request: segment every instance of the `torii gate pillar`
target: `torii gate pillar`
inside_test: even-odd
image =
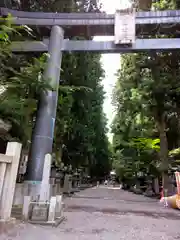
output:
[[[49,53],[47,67],[44,74],[45,80],[49,81],[53,89],[43,93],[41,95],[38,108],[36,121],[32,136],[32,140],[28,162],[26,180],[35,184],[37,183],[41,183],[42,179],[44,165],[45,155],[52,152],[52,148],[54,131],[57,103],[58,91],[60,75],[62,56],[62,51],[61,51],[64,38],[64,32],[62,28],[58,26],[53,26],[51,32],[49,44],[48,55]]]

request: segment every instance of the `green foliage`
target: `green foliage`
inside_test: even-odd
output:
[[[71,162],[67,156],[64,160],[66,164],[71,163],[74,168],[82,166],[87,169],[91,175],[105,175],[109,170],[109,156],[108,143],[106,135],[106,120],[103,114],[102,106],[104,97],[103,89],[101,85],[101,81],[104,74],[100,62],[100,55],[88,53],[80,53],[76,54],[67,54],[64,56],[62,68],[63,70],[62,75],[62,79],[68,79],[64,84],[71,85],[77,87],[81,86],[81,90],[77,90],[72,93],[72,100],[69,107],[71,107],[70,114],[67,119],[66,124],[66,130],[62,136],[61,140],[67,147]],[[68,67],[68,71],[65,70],[68,62],[72,62]],[[84,91],[85,88],[89,91]]]
[[[59,167],[63,161],[65,166],[72,165],[74,169],[83,167],[85,171],[93,176],[103,176],[110,172],[110,158],[109,143],[107,137],[106,120],[102,109],[104,98],[104,94],[102,85],[102,81],[104,74],[100,61],[100,54],[80,53],[73,54],[63,54],[63,60],[61,72],[61,83],[59,90],[53,151],[55,153],[56,163]],[[52,90],[48,83],[48,79],[44,79],[42,74],[46,64],[47,55],[40,56],[28,55],[15,55],[11,53],[9,46],[11,40],[27,38],[33,37],[38,39],[39,32],[32,32],[28,27],[24,26],[28,33],[19,35],[19,28],[17,32],[14,32],[14,27],[9,33],[9,28],[3,26],[0,35],[2,43],[6,45],[1,45],[0,52],[3,51],[2,58],[0,54],[1,76],[0,84],[3,88],[3,92],[0,96],[1,103],[0,108],[0,117],[9,122],[13,125],[10,133],[12,137],[18,138],[26,148],[31,138],[31,134],[35,119],[38,101],[42,91]],[[73,1],[69,0],[63,1],[52,1],[48,0],[44,1],[29,0],[21,2],[21,10],[34,11],[53,11],[57,12],[88,11],[99,12],[99,4],[97,0],[86,1]],[[66,149],[65,154],[63,149]],[[79,38],[79,36],[74,37]]]
[[[1,75],[0,83],[1,89],[0,99],[1,103],[0,108],[0,114],[1,118],[9,122],[13,125],[12,129],[12,133],[11,137],[21,140],[25,146],[30,139],[33,123],[33,118],[36,112],[37,107],[37,103],[40,95],[42,91],[46,91],[51,89],[46,78],[45,80],[42,73],[46,65],[46,61],[47,55],[45,54],[38,58],[34,58],[31,62],[18,61],[17,56],[13,54],[10,49],[11,40],[11,35],[20,35],[19,30],[22,29],[29,32],[31,30],[25,26],[17,27],[11,26],[11,16],[0,26],[0,53]]]
[[[142,150],[147,150],[149,149],[159,151],[160,149],[159,142],[160,144],[160,139],[143,138],[136,138],[138,139],[134,138],[136,139],[132,139],[132,142],[130,142],[130,145],[137,148],[137,149]]]
[[[179,148],[180,142],[180,124],[179,119],[180,115],[179,92],[179,61],[180,52],[152,52],[146,53],[130,54],[121,57],[121,68],[117,75],[117,81],[113,96],[113,102],[117,111],[116,116],[112,125],[112,131],[114,135],[113,142],[114,151],[116,156],[116,166],[120,165],[125,174],[127,170],[131,172],[131,176],[136,176],[138,171],[142,171],[146,174],[153,175],[157,175],[159,169],[162,173],[163,177],[163,185],[167,187],[168,182],[166,177],[169,167],[169,150],[171,156],[171,149]],[[171,1],[161,0],[152,5],[157,9],[173,9],[180,6],[178,1]],[[121,151],[121,157],[116,153]],[[160,164],[162,169],[156,167]]]
[[[176,148],[178,149],[174,149],[170,151],[169,152],[169,156],[175,156],[180,154],[180,148]]]

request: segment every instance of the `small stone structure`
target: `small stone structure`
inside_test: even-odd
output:
[[[22,183],[16,183],[15,192],[14,194],[13,205],[19,207],[23,206],[24,198],[24,196],[30,196],[33,191],[35,191],[35,186],[30,186],[31,185],[25,182],[24,182]],[[60,184],[50,184],[49,188],[50,188],[49,192],[50,190],[49,196],[54,196],[63,194],[64,190],[65,189],[61,188]],[[34,187],[34,189],[32,188]]]
[[[70,195],[72,191],[72,176],[70,174],[66,174],[64,180],[63,194],[64,193]]]
[[[31,198],[32,200],[31,196],[25,196],[24,199],[23,209],[22,213],[23,217],[24,220],[34,224],[48,225],[57,226],[65,219],[63,212],[63,208],[64,206],[62,202],[62,195],[58,195],[55,197],[51,197],[50,201],[43,202],[41,201],[32,201]]]
[[[67,174],[66,174],[64,182],[64,188],[63,186],[62,188],[60,183],[56,183],[55,179],[50,178],[51,162],[51,155],[47,154],[45,157],[44,167],[43,171],[43,175],[41,184],[33,184],[29,182],[17,183],[16,184],[15,192],[14,194],[13,205],[21,207],[23,204],[24,200],[24,196],[32,196],[32,200],[36,200],[38,199],[41,201],[49,201],[50,197],[53,196],[60,195],[64,193],[69,194],[72,192],[72,180],[71,175]]]
[[[51,156],[50,154],[46,154],[44,164],[42,181],[41,184],[31,184],[25,183],[28,185],[29,191],[28,196],[25,196],[24,199],[23,207],[22,216],[24,220],[35,224],[44,224],[57,225],[62,222],[64,218],[63,213],[62,195],[58,195],[56,196],[50,197],[50,182],[49,184],[51,165]]]
[[[2,224],[7,222],[11,220],[11,212],[13,201],[14,192],[15,190],[16,180],[18,169],[20,158],[22,145],[20,143],[14,142],[9,142],[7,145],[6,154],[0,154],[0,223]]]

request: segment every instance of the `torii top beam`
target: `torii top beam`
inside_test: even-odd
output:
[[[149,51],[177,51],[177,49],[180,49],[180,43],[179,39],[166,39],[162,38],[164,39],[137,39],[135,43],[131,46],[116,46],[113,41],[109,41],[99,42],[87,40],[82,41],[68,40],[65,39],[63,42],[63,46],[62,46],[61,50],[67,52],[86,52],[86,51],[102,53],[123,53]],[[46,52],[49,50],[48,49],[49,39],[42,41],[31,41],[17,42],[13,42],[13,43],[11,47],[13,52],[17,52],[15,53],[22,52]]]
[[[99,35],[114,35],[114,18],[115,20],[114,14],[98,13],[55,13],[33,12],[27,12],[12,10],[5,8],[0,8],[1,16],[7,16],[9,12],[13,17],[14,24],[21,25],[37,26],[46,27],[56,25],[69,28],[70,35],[79,35],[79,33],[90,32],[90,36]],[[171,28],[167,28],[163,29],[163,25],[172,24],[174,23],[179,24],[180,22],[180,10],[170,10],[166,11],[139,12],[136,13],[136,22],[137,34],[138,36],[138,31],[145,35],[150,33],[153,34],[153,28],[155,31],[154,33],[157,33],[157,29],[154,29],[156,26],[160,24],[161,28],[158,29],[158,32],[163,33],[171,33]],[[148,24],[148,28],[144,29]]]

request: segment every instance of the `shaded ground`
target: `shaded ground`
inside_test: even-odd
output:
[[[46,240],[97,240],[118,240],[122,239],[131,240],[140,240],[144,239],[149,240],[173,240],[180,239],[180,230],[179,226],[180,220],[180,212],[162,207],[157,201],[117,189],[109,189],[106,187],[101,187],[99,188],[87,189],[70,198],[64,199],[67,207],[65,214],[68,219],[57,228],[35,226],[28,224],[22,224],[17,227],[16,231],[12,231],[8,236],[0,236],[0,240],[37,240],[41,239]]]

